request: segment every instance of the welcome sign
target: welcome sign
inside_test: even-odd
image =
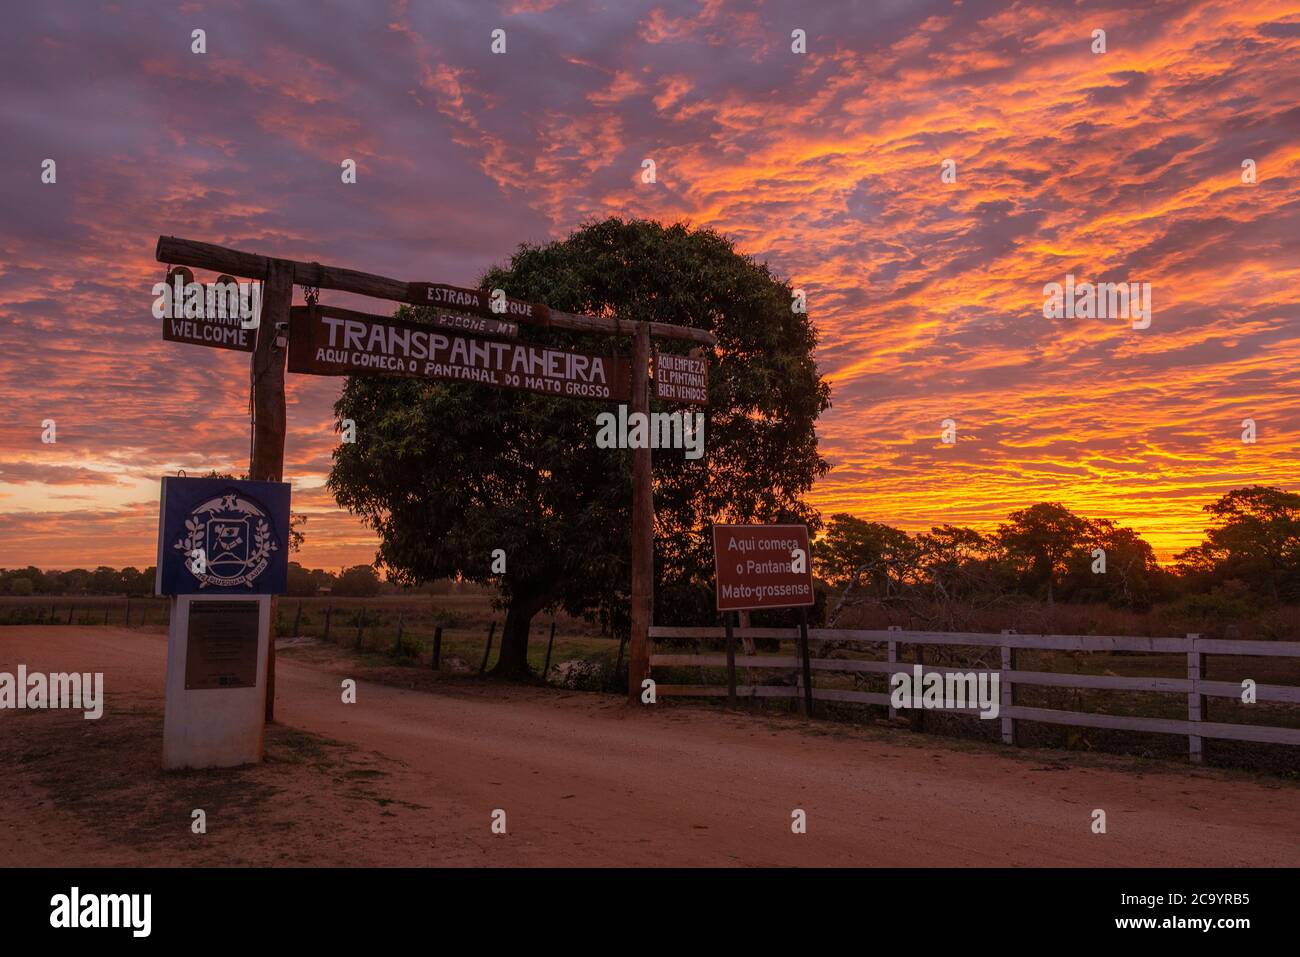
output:
[[[286,483],[220,479],[164,477],[162,481],[157,567],[155,592],[164,595],[228,594],[235,595],[283,594],[287,589],[287,558],[289,538],[290,485]]]

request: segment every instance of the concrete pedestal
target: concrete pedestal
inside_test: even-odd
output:
[[[267,643],[270,635],[271,596],[184,595],[171,598],[171,623],[169,631],[163,764],[165,768],[213,768],[261,762],[263,756],[265,717]],[[252,640],[233,636],[236,630],[225,626],[236,617],[249,626],[253,605],[257,621],[255,665],[248,661]],[[196,641],[190,641],[191,613],[200,603],[238,603],[239,607],[216,605],[199,608],[195,619]],[[188,661],[192,649],[196,660]]]

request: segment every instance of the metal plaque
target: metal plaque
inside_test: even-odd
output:
[[[223,689],[255,687],[258,661],[260,606],[259,601],[192,601],[189,608],[185,682],[185,690]]]

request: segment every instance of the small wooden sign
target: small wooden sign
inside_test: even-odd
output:
[[[256,686],[260,607],[257,600],[232,600],[228,601],[192,601],[189,608],[185,676],[185,690],[251,688]]]
[[[518,336],[519,326],[517,322],[497,318],[462,314],[438,313],[432,317],[431,324],[441,328],[478,335],[493,337],[514,338]]]
[[[815,604],[808,533],[805,525],[713,525],[716,586],[716,607],[721,611],[807,606]],[[799,552],[803,553],[801,571],[795,568]]]
[[[664,400],[708,406],[708,396],[707,359],[661,352],[655,350],[653,364],[654,397]]]
[[[175,267],[167,275],[170,311],[176,315],[162,317],[162,332],[164,340],[249,352],[255,349],[256,328],[245,328],[239,313],[239,298],[237,290],[233,296],[209,296],[205,286],[203,301],[203,315],[188,318],[184,316],[185,293],[190,283],[195,282],[192,271],[184,267]],[[223,290],[236,288],[234,277],[223,275],[216,280],[215,288]]]
[[[408,377],[468,381],[562,397],[627,401],[630,397],[631,363],[624,358],[588,354],[530,344],[497,341],[466,336],[431,325],[322,306],[292,308],[287,366],[289,372],[323,375],[388,374]]]
[[[236,316],[223,318],[176,318],[164,317],[162,321],[163,338],[169,341],[189,343],[218,348],[249,352],[255,349],[256,328],[244,329],[241,319]]]
[[[486,290],[469,289],[442,284],[417,282],[408,284],[406,301],[410,303],[477,314],[482,316],[547,326],[550,316],[549,307],[509,297],[500,300],[502,311],[495,311],[492,307],[493,302],[491,293]]]

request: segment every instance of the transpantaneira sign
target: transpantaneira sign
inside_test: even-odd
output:
[[[707,359],[655,351],[653,365],[653,380],[656,398],[668,401],[675,401],[708,406]]]
[[[809,564],[809,535],[805,525],[713,525],[717,610],[722,611],[808,606],[815,603],[811,570]]]
[[[630,361],[621,357],[599,356],[531,344],[475,338],[431,325],[329,307],[293,307],[287,367],[290,372],[326,375],[384,374],[420,378],[461,380],[564,397],[621,400],[630,399]]]

